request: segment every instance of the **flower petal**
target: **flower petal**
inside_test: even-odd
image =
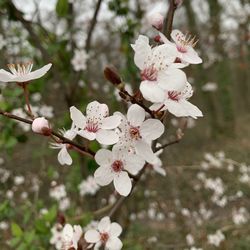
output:
[[[110,233],[111,237],[119,237],[122,232],[122,228],[118,223],[114,222],[112,224],[111,222]]]
[[[165,129],[163,123],[156,119],[148,119],[142,123],[140,130],[140,133],[143,138],[151,140],[154,140],[158,138],[163,134]]]
[[[192,64],[198,64],[202,63],[202,59],[200,58],[198,54],[193,48],[194,47],[189,46],[186,53],[182,53],[182,55],[181,59],[186,62]]]
[[[83,113],[74,106],[71,106],[70,109],[70,116],[75,126],[76,125],[78,128],[83,129],[86,125],[86,117],[82,114]]]
[[[70,224],[66,224],[63,229],[62,233],[63,239],[67,241],[71,241],[73,237],[73,228]]]
[[[108,232],[110,230],[111,224],[110,218],[108,216],[104,216],[106,217],[103,217],[100,221],[98,225],[98,230],[101,232]]]
[[[158,82],[146,81],[142,81],[140,85],[140,90],[144,98],[149,101],[154,102],[162,102],[164,98],[164,92],[157,83]]]
[[[121,173],[115,175],[114,178],[114,185],[116,190],[120,195],[124,196],[128,196],[132,188],[132,183],[130,177],[129,177],[127,172],[123,171],[119,172]]]
[[[96,122],[98,122],[98,120],[102,120],[103,118],[108,116],[109,112],[108,106],[106,104],[102,104],[96,101],[93,101],[87,105],[86,111],[87,117],[88,119],[92,119]]]
[[[119,138],[119,137],[115,131],[105,130],[101,129],[97,131],[96,135],[96,139],[100,144],[107,145],[112,145],[118,142]]]
[[[153,152],[150,145],[145,142],[141,140],[136,142],[135,147],[136,153],[144,159],[149,163],[154,164],[156,160],[156,157]]]
[[[100,185],[101,186],[105,186],[111,183],[113,179],[113,175],[112,170],[110,166],[102,166],[98,168],[97,168],[94,174],[94,176],[96,183]]]
[[[112,160],[112,152],[109,150],[105,149],[101,149],[97,151],[95,155],[95,159],[98,165],[102,166],[103,165],[110,165]]]
[[[13,82],[13,80],[15,77],[14,75],[7,71],[3,69],[1,69],[0,72],[0,81],[3,82]]]
[[[78,133],[77,134],[83,137],[84,138],[85,138],[91,141],[96,139],[96,133],[87,131],[88,130],[80,130],[76,132]]]
[[[88,230],[85,234],[84,237],[87,242],[90,243],[98,243],[96,242],[100,241],[100,233],[96,230],[90,229],[92,230]]]
[[[195,119],[198,117],[203,117],[203,115],[200,109],[191,103],[186,100],[183,100],[180,102],[183,108],[188,112],[188,116],[189,116]]]
[[[121,122],[122,117],[118,115],[114,115],[107,117],[103,119],[101,127],[103,129],[113,129],[118,127]]]
[[[138,174],[138,173],[143,167],[145,163],[145,160],[140,157],[140,156],[133,154],[129,155],[128,154],[125,160],[125,169],[130,173],[134,175]]]
[[[72,163],[72,159],[67,150],[66,145],[63,146],[65,147],[62,147],[58,154],[58,160],[61,165],[71,165]]]
[[[176,29],[171,32],[171,37],[176,44],[180,44],[181,39],[182,40],[185,40],[185,36],[180,30]]]
[[[127,119],[131,125],[136,127],[141,125],[145,119],[145,110],[138,105],[136,104],[132,104],[129,108],[127,114]]]
[[[110,237],[112,238],[109,238],[106,244],[106,249],[111,250],[118,250],[122,249],[123,245],[123,244],[119,238],[115,237]]]

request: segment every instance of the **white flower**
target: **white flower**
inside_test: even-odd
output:
[[[232,219],[234,223],[234,224],[239,225],[247,223],[249,215],[247,209],[243,207],[241,207],[237,210],[234,210],[232,214]]]
[[[153,104],[150,108],[151,110],[155,110],[155,111],[159,109],[163,110],[167,110],[174,115],[178,117],[185,117],[189,116],[195,119],[198,117],[202,117],[203,115],[201,111],[194,105],[189,102],[188,99],[192,96],[193,92],[192,87],[187,81],[185,88],[181,91],[174,91],[167,89],[165,91],[165,98],[163,102]]]
[[[42,105],[38,111],[39,111],[40,115],[48,118],[53,118],[54,114],[53,113],[53,107],[51,106],[46,105]]]
[[[7,230],[9,228],[9,224],[5,221],[1,221],[0,224],[0,230]]]
[[[217,247],[219,247],[220,244],[225,238],[224,234],[219,230],[217,230],[215,234],[211,234],[207,236],[208,240],[208,243]]]
[[[70,224],[66,224],[63,229],[62,233],[63,249],[63,250],[67,250],[73,248],[76,250],[78,245],[78,242],[81,237],[83,232],[81,226],[77,225],[74,225],[73,228]]]
[[[59,208],[61,211],[65,211],[65,210],[69,209],[70,205],[70,199],[67,197],[63,198],[59,201]]]
[[[152,165],[153,170],[157,173],[163,176],[166,176],[166,172],[164,168],[162,166],[162,161],[159,156],[163,153],[163,149],[159,150],[155,153],[156,159],[155,163],[153,164]],[[157,142],[156,147],[160,147],[161,145],[162,144],[158,143]]]
[[[71,165],[72,163],[72,159],[69,153],[68,152],[68,148],[69,150],[71,146],[69,144],[63,143],[51,143],[51,148],[56,149],[60,149],[59,153],[58,154],[58,160],[61,165]],[[61,130],[62,135],[66,138],[72,140],[75,138],[76,134],[75,130],[72,127],[70,130],[64,131],[66,130]]]
[[[192,38],[191,36],[185,35],[180,31],[178,30],[173,30],[171,33],[171,38],[173,39],[174,43],[170,42],[161,32],[160,34],[161,40],[166,44],[170,46],[172,46],[176,48],[178,52],[177,54],[177,58],[181,60],[181,62],[193,64],[198,64],[202,63],[202,59],[199,57],[197,53],[193,48],[197,43],[197,41],[195,41],[195,37]]]
[[[50,63],[35,71],[31,72],[33,65],[33,63],[28,63],[24,64],[16,64],[18,65],[12,64],[8,64],[9,70],[10,68],[11,73],[3,69],[0,70],[0,81],[5,82],[20,82],[22,83],[27,82],[32,80],[37,79],[45,75],[50,68],[51,68],[52,64]]]
[[[59,201],[64,198],[66,197],[66,192],[65,187],[62,183],[61,185],[58,185],[51,188],[49,192],[50,197],[54,198],[55,200]]]
[[[105,186],[109,184],[114,180],[114,185],[117,192],[123,196],[127,196],[130,192],[132,187],[132,183],[127,171],[132,174],[135,175],[143,168],[145,161],[140,157],[134,154],[131,154],[124,149],[119,148],[121,147],[114,146],[112,151],[105,149],[100,149],[95,156],[96,163],[101,166],[96,170],[94,174],[95,180],[100,186]]]
[[[15,176],[14,179],[14,184],[16,185],[20,185],[24,183],[25,181],[25,180],[24,176]]]
[[[94,102],[89,103],[86,109],[86,117],[76,107],[72,106],[70,109],[70,115],[74,125],[78,128],[77,134],[89,140],[96,140],[100,143],[106,145],[111,145],[117,142],[119,138],[113,130],[120,124],[121,120],[120,116],[115,115],[109,116],[109,112],[107,104],[101,104],[96,101],[92,101]]]
[[[218,88],[217,83],[211,82],[210,82],[206,83],[206,84],[202,86],[202,90],[205,92],[213,92],[217,90]]]
[[[153,152],[151,148],[151,142],[156,139],[160,137],[164,132],[164,126],[159,120],[155,119],[149,119],[145,120],[145,110],[138,105],[134,104],[129,107],[127,114],[127,118],[120,113],[116,112],[122,117],[122,122],[119,128],[120,132],[119,133],[120,138],[118,144],[122,146],[132,147],[130,149],[135,151],[136,154],[140,156],[148,162],[154,164],[157,160],[157,159]]]
[[[161,30],[163,26],[164,18],[160,13],[155,13],[149,16],[149,21],[152,26],[158,30]]]
[[[97,229],[88,230],[85,234],[85,240],[89,243],[96,244],[94,250],[99,249],[100,246],[103,245],[105,246],[105,250],[119,250],[121,249],[123,245],[121,241],[118,237],[119,237],[122,231],[121,227],[118,223],[114,222],[112,224],[109,217],[105,217],[103,218],[102,218],[98,225]]]
[[[32,131],[35,133],[42,134],[47,135],[45,134],[50,134],[51,131],[50,126],[48,120],[43,117],[39,117],[35,119],[34,119],[32,123]]]
[[[96,182],[93,176],[88,176],[88,178],[87,179],[82,181],[79,185],[78,187],[80,192],[80,196],[83,196],[87,194],[93,195],[97,194],[96,193],[100,188],[100,187]]]
[[[152,102],[160,102],[164,100],[164,92],[162,88],[173,90],[178,90],[182,89],[185,84],[187,80],[185,73],[174,66],[170,66],[175,60],[177,56],[177,49],[172,46],[165,44],[153,48],[149,45],[149,41],[148,37],[140,35],[134,44],[131,45],[135,52],[134,59],[135,64],[141,71],[141,77],[142,81],[140,85],[140,90],[144,98]]]
[[[78,71],[85,70],[87,65],[86,63],[89,56],[88,55],[85,50],[75,50],[74,52],[74,56],[71,61],[71,63],[75,71]]]
[[[62,236],[62,226],[60,224],[56,223],[51,229],[52,237],[50,239],[50,244],[55,245],[55,248],[58,250],[62,250],[63,245]]]

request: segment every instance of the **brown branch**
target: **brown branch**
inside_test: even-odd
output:
[[[158,151],[167,147],[171,145],[179,143],[181,140],[181,138],[174,140],[162,145],[162,146],[157,147],[154,152],[158,152]]]
[[[94,157],[95,153],[91,150],[83,146],[78,144],[71,140],[65,137],[59,133],[52,130],[51,133],[51,134],[55,136],[61,140],[60,142],[64,144],[69,144],[73,146],[73,148],[77,148],[79,150],[83,153],[83,152],[87,155],[93,157]],[[4,111],[2,110],[0,110],[0,115],[22,122],[32,125],[33,121],[28,119],[23,118],[12,114]]]
[[[164,27],[164,33],[169,40],[170,40],[171,36],[170,36],[172,29],[173,21],[176,8],[177,10],[178,5],[177,5],[175,0],[169,0],[169,8],[167,14],[166,21]]]

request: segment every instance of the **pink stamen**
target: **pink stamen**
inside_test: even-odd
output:
[[[168,98],[174,101],[179,101],[180,97],[180,92],[174,91],[168,91],[167,94],[168,94]]]
[[[141,138],[139,129],[136,127],[131,127],[129,131],[131,138],[137,140],[137,139]]]
[[[116,172],[121,172],[123,169],[123,165],[122,161],[118,160],[117,160],[113,162],[112,167],[113,171]]]
[[[91,132],[96,133],[99,129],[98,124],[94,122],[88,122],[86,128],[85,126],[85,130],[88,130],[86,131]]]
[[[155,81],[157,80],[157,69],[153,66],[149,66],[151,67],[148,67],[142,70],[141,73],[141,78],[142,80]]]

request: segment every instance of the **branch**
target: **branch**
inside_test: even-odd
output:
[[[173,18],[174,18],[175,10],[177,9],[178,5],[175,0],[169,0],[169,8],[167,14],[166,22],[164,28],[164,33],[169,40],[171,39],[170,35],[172,30]]]
[[[83,146],[78,144],[71,140],[52,130],[51,133],[53,135],[60,139],[62,144],[68,144],[72,145],[73,148],[76,148],[87,155],[91,157],[94,157],[95,153],[91,150]],[[4,111],[2,110],[0,110],[0,115],[25,123],[32,125],[33,121],[28,119],[23,118],[12,114]]]

